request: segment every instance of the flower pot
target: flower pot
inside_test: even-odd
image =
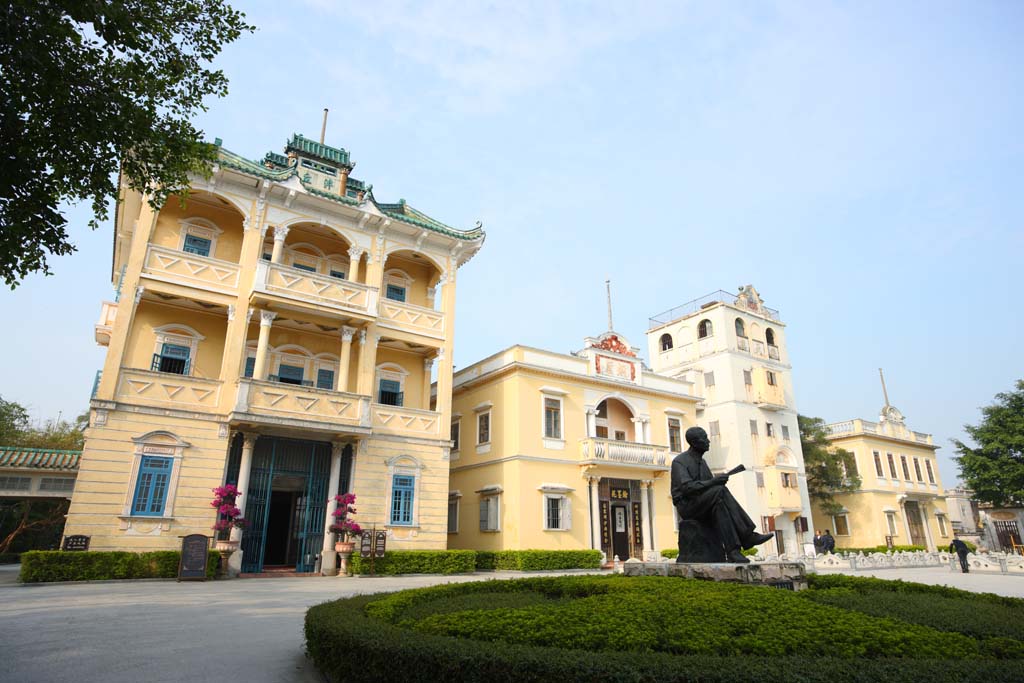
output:
[[[222,553],[232,553],[238,550],[239,546],[239,541],[233,540],[215,540],[214,549]]]
[[[340,541],[335,543],[335,551],[339,553],[350,554],[354,551],[355,547],[355,542],[342,542]]]

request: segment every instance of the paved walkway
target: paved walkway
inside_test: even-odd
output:
[[[0,584],[0,639],[3,655],[0,664],[0,680],[59,683],[136,683],[225,681],[311,683],[321,680],[303,654],[303,617],[308,606],[341,597],[452,582],[521,577],[521,573],[499,572],[455,577],[425,576],[389,578],[284,578],[185,583],[158,581],[23,586]],[[937,584],[1024,597],[1024,577],[974,574],[954,574],[945,569],[902,569],[874,571],[875,576]]]

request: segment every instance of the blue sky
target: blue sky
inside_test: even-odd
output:
[[[445,222],[465,228],[482,219],[489,234],[484,249],[459,274],[455,362],[462,367],[515,342],[566,352],[605,327],[604,279],[612,278],[616,328],[641,347],[648,317],[711,291],[752,283],[787,324],[798,410],[833,421],[859,417],[875,420],[882,401],[876,368],[884,366],[890,395],[913,429],[936,435],[944,484],[957,481],[950,440],[980,418],[978,410],[1024,375],[1019,274],[1024,261],[1021,122],[1024,118],[1024,6],[1014,2],[840,3],[604,3],[324,2],[236,4],[260,30],[228,47],[217,63],[231,80],[228,98],[212,101],[197,122],[209,137],[252,159],[281,148],[291,132],[318,136],[322,109],[329,106],[328,143],[351,150],[358,178],[372,182],[379,200],[408,202]],[[4,398],[25,403],[39,420],[82,412],[105,350],[94,345],[92,326],[109,296],[111,224],[89,233],[87,206],[67,210],[78,254],[53,260],[54,277],[33,276],[0,300],[9,331],[0,338]]]

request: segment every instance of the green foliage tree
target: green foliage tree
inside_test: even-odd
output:
[[[982,408],[982,421],[977,426],[965,425],[964,429],[977,446],[972,448],[959,440],[953,440],[959,455],[955,459],[959,465],[961,477],[965,484],[974,491],[976,500],[990,503],[996,506],[1019,506],[1024,504],[1024,380],[1017,380],[1014,391],[998,393],[994,404]]]
[[[7,401],[0,397],[0,445],[13,445],[30,427],[28,411],[20,404],[12,401]]]
[[[74,252],[59,203],[91,200],[94,228],[108,216],[108,203],[118,192],[118,178],[127,187],[148,193],[152,206],[160,206],[169,194],[185,190],[190,172],[205,173],[217,151],[187,119],[205,108],[203,100],[207,95],[225,96],[228,82],[223,73],[205,68],[226,45],[253,28],[223,0],[10,0],[0,7],[0,158],[5,166],[0,178],[0,276],[13,288],[31,271],[50,273],[46,257]]]
[[[854,454],[844,449],[833,447],[828,440],[824,419],[798,415],[798,422],[806,474],[809,497],[820,506],[825,513],[831,515],[839,513],[842,509],[835,499],[835,494],[860,490],[861,482],[856,466]]]

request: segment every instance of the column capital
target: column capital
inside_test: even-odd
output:
[[[277,312],[265,310],[260,311],[261,320],[260,322],[261,326],[265,326],[270,327],[277,316]]]
[[[254,448],[257,441],[260,435],[255,433],[249,432],[242,432],[243,440],[243,448],[250,450]]]
[[[366,342],[367,333],[365,328],[361,328],[359,332],[359,342],[360,346],[364,346]]]
[[[596,488],[599,484],[600,477],[596,476],[588,475],[586,478],[592,488]]]
[[[229,304],[227,308],[227,319],[230,323],[234,320],[236,308],[234,304]]]
[[[356,328],[347,326],[342,326],[341,331],[341,337],[343,342],[351,342],[357,330]]]
[[[284,241],[289,231],[289,228],[285,226],[276,226],[274,229],[274,241]]]
[[[424,358],[423,364],[426,371],[430,371],[432,367],[434,362],[434,358]]]
[[[344,448],[347,443],[340,441],[331,441],[332,450],[331,448],[332,457],[341,457]]]
[[[592,407],[588,407],[584,410],[588,416],[596,414],[596,409]]]
[[[145,290],[145,287],[142,285],[137,285],[135,291],[134,298],[134,302],[137,306],[140,301]]]
[[[360,259],[364,251],[361,247],[355,246],[351,246],[347,252],[351,259]]]
[[[247,325],[250,323],[254,314],[256,309],[251,307],[247,309],[246,321]]]
[[[653,485],[653,480],[647,479],[643,479],[645,480],[641,480],[641,488],[644,489],[649,488]]]

